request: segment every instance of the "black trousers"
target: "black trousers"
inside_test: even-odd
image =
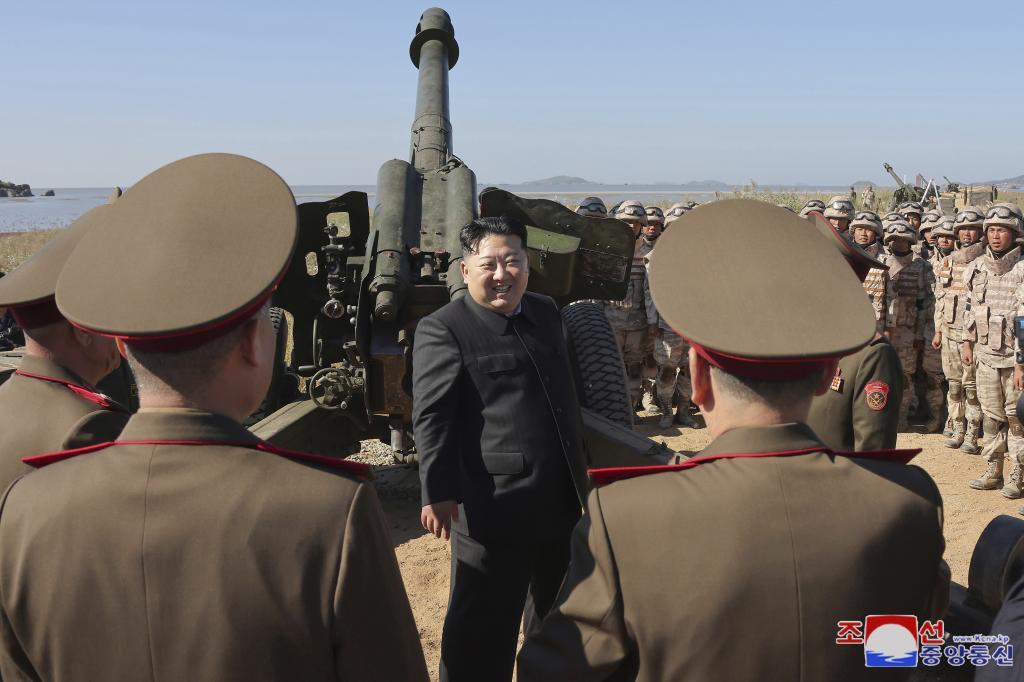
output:
[[[482,544],[463,534],[453,532],[451,542],[451,582],[449,603],[442,634],[440,676],[441,682],[503,682],[511,680],[517,647],[520,621],[527,636],[538,629],[544,616],[553,604],[566,572],[570,553],[570,534],[557,541],[526,544]]]

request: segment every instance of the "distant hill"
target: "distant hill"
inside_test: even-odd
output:
[[[599,185],[602,183],[596,183],[580,177],[563,175],[559,175],[546,178],[517,183],[521,185],[534,187],[545,186],[556,186],[561,187],[578,185],[593,186]]]
[[[999,187],[1019,187],[1024,186],[1024,175],[1018,175],[1018,176],[1002,180],[989,181],[983,184],[993,184]]]
[[[579,191],[630,188],[637,190],[655,190],[674,191],[701,190],[705,191],[728,190],[734,188],[730,184],[715,180],[692,181],[685,183],[660,182],[656,183],[604,183],[592,181],[577,176],[560,175],[518,183],[494,183],[500,186],[515,188],[528,188],[539,190],[546,188],[556,188],[560,190],[566,190],[571,189]]]

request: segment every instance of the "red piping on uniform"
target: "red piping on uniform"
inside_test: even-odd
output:
[[[733,375],[765,380],[782,380],[803,378],[823,368],[829,363],[841,359],[845,354],[811,358],[784,357],[780,358],[746,358],[712,350],[680,334],[702,358],[712,365],[728,373]]]
[[[24,371],[19,369],[14,374],[31,378],[55,383],[66,386],[70,390],[80,396],[106,409],[120,411],[120,407],[108,399],[108,397],[77,384],[60,379]]]
[[[118,440],[66,451],[36,455],[23,458],[22,462],[38,468],[83,454],[94,452],[116,445],[151,445],[216,446],[239,447],[256,450],[296,460],[316,463],[344,471],[364,480],[372,480],[372,468],[366,464],[321,455],[278,448],[262,441],[252,442],[228,441],[178,440]]]
[[[897,461],[907,465],[922,449],[900,449],[857,452],[835,452],[823,446],[819,446],[799,450],[757,453],[731,453],[715,455],[698,456],[677,464],[604,468],[587,470],[594,485],[600,487],[616,481],[657,473],[690,469],[707,462],[723,459],[793,456],[820,452],[832,456],[869,459],[887,461]]]

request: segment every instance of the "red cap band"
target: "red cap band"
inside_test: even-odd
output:
[[[773,381],[794,380],[806,377],[825,368],[828,364],[842,356],[818,358],[782,358],[772,359],[739,357],[711,350],[690,340],[689,342],[693,349],[710,364],[731,375]]]
[[[18,325],[23,329],[32,329],[46,326],[65,319],[57,307],[53,296],[38,302],[29,304],[9,307],[13,316]]]

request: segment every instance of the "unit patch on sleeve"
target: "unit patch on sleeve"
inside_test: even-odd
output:
[[[865,387],[866,402],[869,408],[876,411],[882,411],[886,406],[890,387],[885,382],[879,381],[871,381]]]

